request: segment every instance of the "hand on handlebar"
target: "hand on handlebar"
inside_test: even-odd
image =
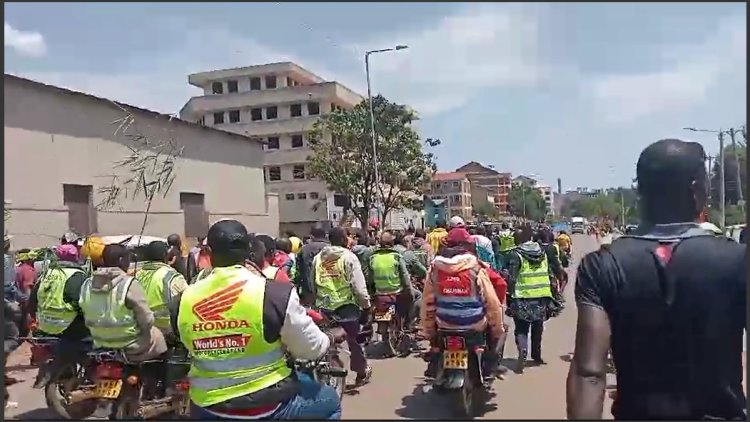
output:
[[[329,334],[334,342],[335,343],[341,343],[345,341],[347,336],[346,332],[343,328],[339,327],[335,327],[329,330]]]

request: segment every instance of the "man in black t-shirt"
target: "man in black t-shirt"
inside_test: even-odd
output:
[[[580,263],[575,293],[578,306],[578,321],[575,351],[567,382],[568,418],[573,419],[600,419],[602,415],[606,376],[607,351],[611,348],[617,373],[617,394],[611,411],[615,419],[716,419],[723,420],[746,419],[746,403],[742,385],[743,332],[746,326],[746,247],[701,228],[697,222],[706,200],[705,156],[701,145],[671,139],[655,142],[642,152],[637,165],[638,189],[641,201],[642,224],[633,232],[614,241],[611,245],[586,256]]]

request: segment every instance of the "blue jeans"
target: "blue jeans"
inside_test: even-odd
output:
[[[263,419],[277,420],[294,419],[316,419],[341,420],[341,403],[337,393],[332,387],[321,385],[305,374],[297,372],[300,385],[300,390],[299,394],[283,404],[269,417]],[[225,418],[214,415],[192,403],[191,410],[191,418],[201,420],[235,420],[236,418]]]

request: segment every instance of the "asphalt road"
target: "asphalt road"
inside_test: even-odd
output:
[[[576,234],[573,238],[574,256],[574,265],[569,269],[571,281],[566,290],[566,308],[562,314],[546,323],[543,341],[543,357],[546,361],[545,365],[536,367],[529,364],[521,376],[513,372],[517,353],[512,335],[508,339],[505,350],[505,364],[511,369],[503,380],[497,380],[493,386],[493,396],[482,418],[491,419],[565,419],[565,381],[569,365],[568,360],[574,345],[576,310],[572,295],[575,276],[575,265],[581,257],[598,246],[594,237]],[[404,358],[379,359],[375,357],[370,359],[374,370],[371,383],[356,390],[348,391],[343,400],[343,419],[433,419],[450,417],[451,413],[444,399],[431,392],[422,375],[426,365],[420,358],[413,356]],[[19,406],[5,410],[5,417],[11,419],[48,419],[56,416],[46,408],[42,391],[30,388],[37,370],[28,367],[28,345],[24,345],[9,359],[8,368],[10,375],[22,381],[10,387],[11,401],[17,401]],[[609,411],[612,402],[608,399],[605,405],[605,418],[611,418]],[[608,381],[610,388],[614,387],[614,375]]]

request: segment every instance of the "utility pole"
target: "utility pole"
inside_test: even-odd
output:
[[[712,164],[713,166],[713,159],[716,158],[708,154],[707,158],[708,162],[708,186],[708,206],[710,206],[712,197],[712,181],[713,169]]]
[[[721,215],[720,222],[720,226],[723,231],[726,222],[725,195],[725,170],[724,135],[724,131],[720,130],[718,136],[719,140],[720,152],[719,163],[720,161],[720,187],[719,191],[720,211]]]
[[[620,192],[621,200],[621,226],[624,230],[625,224],[625,213],[624,196],[624,192],[621,188]]]
[[[737,203],[744,211],[744,206],[741,176],[739,156],[735,138],[736,132],[734,128],[729,129],[729,133],[732,145],[732,151],[733,151],[736,169],[736,179]]]

